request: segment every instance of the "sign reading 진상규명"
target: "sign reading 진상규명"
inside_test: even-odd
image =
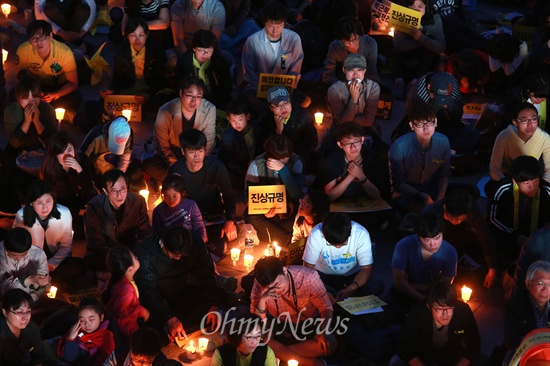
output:
[[[285,185],[260,185],[256,186],[248,186],[248,214],[266,214],[270,209],[274,208],[276,213],[287,213],[286,194],[286,189]]]

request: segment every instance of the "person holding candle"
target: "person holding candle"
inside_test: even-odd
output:
[[[11,289],[4,294],[2,298],[2,317],[0,317],[0,357],[3,365],[32,366],[41,366],[45,358],[44,349],[41,340],[40,331],[38,327],[31,319],[33,311],[34,301],[32,297],[26,292],[20,289]]]
[[[268,314],[275,318],[283,314],[287,315],[286,319],[294,325],[309,323],[313,328],[299,326],[296,335],[287,333],[275,335],[274,331],[266,342],[274,351],[276,356],[284,362],[295,358],[302,366],[322,366],[326,363],[321,357],[329,355],[336,351],[337,343],[335,336],[328,331],[327,322],[333,318],[333,308],[324,285],[316,271],[310,268],[302,266],[284,266],[278,258],[270,256],[259,259],[254,268],[255,278],[251,293],[251,302],[250,311],[265,320]],[[324,325],[320,328],[325,331],[315,332],[315,326],[316,320]],[[307,319],[313,320],[310,324]]]
[[[24,228],[31,234],[33,245],[43,250],[48,259],[48,270],[54,281],[58,286],[72,282],[85,273],[85,267],[81,258],[72,257],[72,244],[73,240],[72,229],[72,215],[67,207],[58,204],[52,188],[46,181],[38,180],[30,185],[25,206],[18,211],[14,226]]]
[[[54,108],[61,107],[75,111],[79,105],[82,98],[78,88],[78,77],[75,58],[71,49],[63,43],[53,39],[52,32],[52,25],[48,22],[44,20],[36,20],[27,25],[27,33],[29,41],[21,44],[17,50],[17,66],[22,69],[26,67],[38,80],[43,92],[40,97],[41,101],[51,104]]]
[[[233,365],[238,366],[254,365],[273,366],[277,364],[274,352],[268,345],[262,343],[263,338],[262,329],[262,320],[258,315],[249,313],[238,316],[235,320],[237,324],[242,324],[235,329],[230,329],[227,336],[229,342],[217,348],[212,357],[212,362],[211,366]]]
[[[419,302],[411,309],[400,338],[397,349],[397,355],[390,360],[389,366],[425,365],[458,366],[474,364],[480,364],[478,358],[480,354],[481,342],[478,327],[472,311],[468,305],[457,298],[456,290],[453,285],[445,281],[433,283],[423,300]]]
[[[330,202],[327,195],[322,190],[312,190],[299,200],[300,203],[293,227],[292,243],[307,237],[315,226],[321,222],[325,216],[330,210]]]
[[[140,293],[140,303],[151,311],[149,324],[163,335],[163,339],[173,341],[177,338],[185,338],[186,334],[196,330],[201,325],[201,321],[206,317],[205,325],[216,329],[217,319],[216,315],[209,312],[216,312],[222,302],[224,294],[216,283],[213,262],[201,238],[182,227],[169,227],[161,234],[154,235],[145,240],[136,250],[136,254],[141,264],[140,268],[135,277]]]

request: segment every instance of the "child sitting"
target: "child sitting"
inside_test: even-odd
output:
[[[111,275],[108,285],[105,291],[102,295],[103,302],[116,323],[120,334],[121,341],[125,344],[129,344],[130,337],[138,328],[138,324],[139,318],[146,322],[150,316],[149,310],[140,305],[137,287],[134,281],[134,275],[140,267],[140,263],[136,257],[129,248],[122,246],[115,246],[107,257],[107,262]]]
[[[78,321],[60,341],[58,345],[57,355],[65,362],[81,365],[102,365],[107,358],[115,350],[115,345],[113,333],[107,329],[108,321],[104,321],[105,312],[101,303],[95,298],[85,298],[81,302],[78,308]]]
[[[201,237],[206,244],[208,240],[201,212],[195,201],[185,197],[186,192],[184,179],[179,175],[167,175],[162,182],[162,187],[163,201],[153,211],[152,223],[153,230],[157,233],[168,227],[181,226],[195,233]]]

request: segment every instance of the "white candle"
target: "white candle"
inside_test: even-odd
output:
[[[205,351],[207,349],[209,340],[207,339],[209,338],[199,338],[198,341],[199,342],[198,347],[199,351]]]
[[[9,52],[7,50],[3,49],[2,50],[2,59],[4,64],[7,61],[8,55]]]
[[[472,289],[469,288],[464,285],[462,289],[461,290],[461,294],[462,300],[466,302],[470,300],[472,292]]]
[[[53,286],[51,286],[49,292],[47,293],[47,297],[51,298],[55,298],[56,296],[57,291],[57,287]]]
[[[314,114],[315,120],[315,121],[318,125],[322,124],[323,120],[324,114],[320,112],[318,112]]]
[[[63,108],[56,108],[55,111],[56,118],[60,123],[63,119],[65,114],[65,109]]]
[[[123,110],[122,111],[122,115],[129,121],[131,119],[132,111],[127,109]]]
[[[247,267],[251,267],[252,263],[254,259],[255,258],[251,255],[247,254],[244,257],[244,266]]]
[[[288,366],[298,366],[298,361],[296,360],[288,360],[287,362]]]
[[[394,37],[394,28],[392,27],[388,33],[388,35],[391,35],[389,36]]]
[[[186,348],[186,354],[188,359],[190,360],[194,360],[196,355],[196,347],[194,347],[194,345],[193,341],[190,341],[190,345],[187,347]]]
[[[231,256],[231,260],[235,262],[239,260],[241,251],[239,248],[233,248],[230,250]]]
[[[280,256],[281,251],[281,247],[277,245],[274,245],[275,251],[275,256],[278,257]]]
[[[140,190],[139,193],[145,200],[146,204],[148,203],[149,191],[146,189],[142,189],[144,190]]]
[[[3,4],[1,6],[2,12],[7,18],[11,12],[11,5],[9,4]]]

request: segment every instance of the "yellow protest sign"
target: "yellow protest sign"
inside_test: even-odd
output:
[[[284,86],[288,91],[290,95],[292,92],[295,87],[296,79],[295,75],[272,74],[264,73],[260,73],[258,82],[257,97],[260,98],[267,98],[267,91],[273,86]]]
[[[388,21],[389,27],[393,27],[400,31],[408,33],[411,26],[416,28],[420,28],[421,22],[421,14],[420,12],[391,2],[391,6],[389,14]]]
[[[86,298],[97,298],[99,301],[100,299],[97,286],[92,288],[83,289],[72,293],[62,293],[63,296],[67,302],[76,307],[78,307],[80,303],[80,301]]]
[[[463,106],[463,114],[462,118],[465,119],[477,119],[482,113],[484,107],[483,103],[468,103]]]
[[[104,100],[104,108],[108,111],[112,109],[116,117],[123,115],[122,110],[131,110],[131,117],[128,122],[140,122],[142,118],[142,108],[141,104],[137,103],[134,95],[107,95]]]
[[[257,186],[248,186],[248,214],[264,214],[274,207],[276,213],[287,213],[286,196],[286,189],[285,185],[261,185]]]
[[[221,136],[229,127],[229,122],[227,117],[227,113],[225,111],[218,109],[216,109],[216,134],[221,140]]]
[[[535,29],[535,27],[529,26],[524,25],[514,24],[513,29],[513,36],[518,39],[525,41],[527,44],[529,49],[531,49],[531,41],[533,33]]]
[[[374,295],[369,295],[369,296],[350,298],[346,300],[338,302],[339,305],[351,314],[356,315],[363,314],[368,310],[383,306],[387,304]]]

